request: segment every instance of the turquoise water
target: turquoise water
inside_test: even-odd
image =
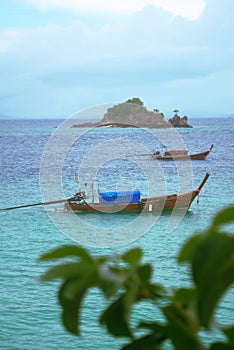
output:
[[[79,129],[66,129],[66,139],[75,138],[72,144],[60,165],[59,160],[63,155],[63,142],[57,142],[50,160],[51,172],[47,176],[57,180],[57,166],[61,165],[61,187],[64,195],[70,197],[78,188],[73,178],[78,169],[82,188],[89,189],[92,173],[97,163],[102,165],[95,175],[102,190],[109,190],[139,188],[145,196],[152,192],[157,194],[189,189],[197,186],[206,172],[210,172],[210,178],[201,193],[198,205],[195,201],[188,214],[170,231],[168,227],[171,217],[168,213],[156,219],[149,212],[150,224],[148,230],[144,230],[135,236],[130,234],[125,242],[120,235],[137,216],[126,215],[85,215],[79,218],[96,229],[91,238],[77,228],[79,240],[94,254],[116,254],[133,246],[141,246],[145,253],[145,260],[154,264],[156,280],[168,286],[185,286],[189,284],[186,268],[175,265],[175,256],[185,240],[195,232],[207,227],[213,215],[226,205],[233,203],[234,159],[234,122],[233,118],[221,119],[191,119],[192,129],[179,130],[179,136],[169,132],[169,136],[163,131],[144,131],[136,129],[98,129],[89,131],[82,135]],[[23,209],[0,212],[1,251],[0,264],[1,299],[0,310],[0,348],[5,350],[76,349],[118,349],[120,341],[110,337],[98,326],[96,321],[100,314],[100,305],[105,305],[105,301],[95,290],[88,295],[82,312],[82,334],[80,338],[74,337],[65,332],[60,321],[60,309],[56,300],[56,291],[57,283],[41,284],[38,279],[48,265],[39,263],[38,259],[41,254],[60,245],[73,243],[72,239],[55,225],[59,220],[61,225],[68,217],[57,208],[57,213],[53,207],[47,208],[39,206]],[[6,121],[0,120],[0,137],[1,150],[0,159],[0,185],[1,193],[0,208],[41,201],[41,186],[40,181],[41,157],[51,134],[60,131],[58,127],[61,122],[57,120]],[[177,147],[183,141],[190,153],[206,150],[214,142],[214,149],[205,161],[192,162],[189,166],[183,162],[179,165],[172,163],[160,164],[145,157],[140,160],[123,156],[127,146],[126,154],[146,153],[144,149],[133,148],[132,142],[143,145],[149,152],[159,149],[161,142]],[[223,323],[230,323],[233,318],[234,293],[233,288],[222,302],[217,313],[217,319]],[[149,309],[137,308],[133,317],[135,322],[145,316],[153,319],[154,311]],[[57,188],[48,188],[48,197],[57,194]],[[108,237],[100,231],[102,227],[108,227]],[[119,231],[119,237],[112,233],[116,226]],[[93,160],[82,165],[84,157]],[[96,148],[101,143],[102,152]],[[91,151],[95,148],[94,160]],[[103,161],[107,155],[107,161]]]

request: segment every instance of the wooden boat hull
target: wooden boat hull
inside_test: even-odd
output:
[[[121,204],[115,205],[101,205],[98,203],[86,203],[66,202],[64,208],[65,210],[69,210],[81,212],[96,213],[94,212],[105,213],[115,213],[124,212],[128,213],[141,212],[143,209],[143,203],[139,202],[140,203]]]
[[[142,198],[140,202],[136,203],[104,205],[97,203],[77,202],[72,200],[65,202],[64,210],[70,211],[92,213],[139,213],[144,211],[147,212],[153,212],[157,211],[179,209],[188,210],[194,200],[198,195],[200,191],[206,182],[210,174],[207,173],[198,188],[194,190],[188,192],[177,194],[173,194],[162,196],[147,198]]]
[[[151,155],[151,158],[157,160],[169,161],[176,160],[205,160],[208,155],[213,147],[213,144],[212,147],[207,151],[195,154],[187,155],[181,155],[177,154],[169,156]]]
[[[140,202],[136,203],[123,204],[107,205],[101,205],[98,203],[85,203],[69,202],[65,203],[65,210],[69,210],[83,212],[87,212],[118,213],[139,213],[143,211],[147,211],[147,212],[167,210],[178,209],[188,210],[191,204],[194,199],[198,194],[195,190],[190,192],[178,195],[176,194],[165,196],[149,198],[143,198]]]

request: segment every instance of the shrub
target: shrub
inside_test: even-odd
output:
[[[214,313],[221,298],[234,281],[234,238],[226,226],[234,221],[234,205],[218,213],[207,230],[195,235],[186,242],[178,255],[178,264],[188,264],[190,269],[191,284],[189,288],[174,289],[168,293],[165,288],[152,280],[153,270],[152,264],[142,263],[143,251],[139,248],[132,249],[119,256],[117,261],[105,256],[99,257],[93,257],[84,248],[74,245],[61,247],[43,255],[39,260],[44,261],[72,257],[77,261],[68,262],[51,268],[41,277],[42,282],[61,278],[62,283],[59,289],[59,302],[62,308],[62,321],[66,330],[73,334],[80,335],[80,322],[79,315],[84,296],[90,288],[98,288],[105,297],[111,300],[108,306],[102,313],[100,319],[100,324],[104,326],[109,333],[115,337],[128,337],[129,343],[121,348],[127,350],[146,350],[161,349],[168,339],[176,350],[196,350],[200,349],[221,350],[229,350],[234,349],[234,325],[224,326],[218,326],[214,321]],[[161,310],[164,316],[164,321],[142,322],[134,330],[130,324],[133,306],[142,301],[152,303]],[[201,330],[212,331],[214,324],[224,336],[224,341],[215,341],[210,345],[205,345],[198,335]],[[139,329],[144,329],[144,335],[139,335]]]

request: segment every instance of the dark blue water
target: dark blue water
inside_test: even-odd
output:
[[[234,122],[233,118],[221,119],[208,119],[195,119],[190,121],[194,128],[174,131],[127,129],[104,129],[84,130],[72,128],[65,125],[61,128],[59,120],[0,120],[0,172],[1,208],[28,203],[35,203],[45,199],[54,199],[71,196],[77,189],[77,184],[74,180],[74,174],[78,173],[80,179],[79,186],[87,191],[91,199],[91,184],[95,182],[95,190],[127,190],[136,188],[140,189],[143,195],[185,191],[197,186],[206,172],[210,172],[210,178],[201,193],[199,203],[194,202],[188,214],[180,218],[169,215],[140,217],[128,215],[84,215],[74,220],[79,220],[74,236],[70,235],[64,226],[70,223],[69,215],[60,211],[61,207],[53,206],[47,209],[43,206],[0,212],[1,230],[0,277],[1,289],[0,320],[0,348],[6,350],[27,349],[40,350],[45,348],[52,349],[110,349],[118,349],[120,343],[108,336],[97,324],[100,308],[105,302],[96,290],[87,296],[82,316],[82,336],[78,338],[68,335],[64,330],[59,320],[60,310],[56,300],[56,283],[42,284],[38,282],[38,278],[45,270],[45,266],[37,261],[41,254],[60,245],[73,242],[71,238],[76,239],[94,254],[115,254],[134,246],[141,246],[145,253],[145,259],[155,265],[155,280],[169,286],[186,286],[189,282],[185,269],[175,265],[175,257],[183,242],[195,232],[207,228],[213,215],[220,209],[233,202],[234,162],[233,158],[234,146]],[[208,149],[214,143],[214,148],[205,161],[183,162],[161,164],[146,157],[128,157],[129,155],[145,153],[161,149],[162,142],[170,148],[180,148],[184,144],[191,154]],[[234,293],[232,289],[222,302],[217,314],[218,321],[229,324],[233,318]],[[135,321],[146,315],[150,320],[152,309],[136,309]],[[53,137],[45,154],[45,149],[52,134]]]

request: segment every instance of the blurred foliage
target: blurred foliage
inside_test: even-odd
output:
[[[139,248],[134,248],[119,256],[117,260],[109,257],[93,257],[83,248],[73,245],[61,247],[43,255],[40,260],[45,261],[71,257],[76,260],[51,267],[41,278],[42,282],[57,279],[62,280],[58,296],[62,310],[62,321],[66,330],[73,334],[80,335],[80,312],[84,296],[90,288],[98,288],[109,301],[108,307],[101,313],[100,322],[113,337],[124,337],[128,339],[128,344],[122,347],[123,350],[145,350],[162,349],[166,341],[170,341],[175,350],[200,350],[204,349],[217,350],[234,350],[234,325],[220,326],[215,322],[214,317],[218,304],[226,291],[231,287],[234,281],[234,237],[227,226],[234,223],[234,205],[225,209],[216,215],[207,230],[192,237],[186,242],[178,255],[178,264],[188,264],[191,278],[191,287],[185,288],[173,289],[169,292],[161,285],[153,281],[153,267],[149,264],[142,262],[143,251]],[[153,307],[160,309],[164,316],[164,320],[156,320],[152,322],[143,321],[134,328],[130,319],[133,313],[133,306],[141,301],[153,303]],[[210,332],[217,328],[223,335],[223,341],[213,339],[213,344],[206,345],[199,335],[202,330]]]

